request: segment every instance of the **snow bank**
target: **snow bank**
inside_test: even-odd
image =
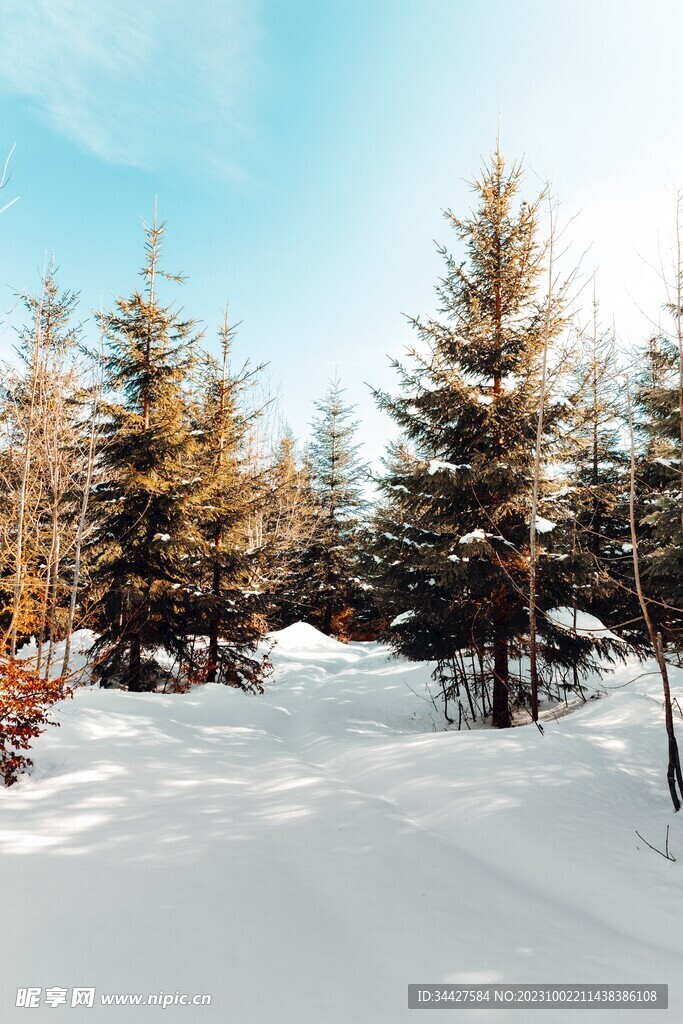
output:
[[[297,654],[303,653],[324,656],[330,652],[337,653],[344,649],[345,645],[333,637],[327,636],[311,625],[303,622],[298,622],[282,630],[271,633],[270,638],[275,644],[278,653]]]
[[[0,975],[0,1020],[12,1024],[24,1020],[24,1010],[14,1008],[17,986],[95,986],[98,993],[211,993],[212,1005],[188,1012],[187,1007],[167,1007],[163,1021],[262,1024],[415,1024],[405,996],[409,982],[670,982],[670,1021],[683,1019],[683,995],[677,983],[683,947],[683,815],[673,815],[665,782],[666,746],[657,676],[633,660],[606,679],[611,696],[546,725],[507,731],[444,732],[425,689],[430,667],[392,659],[382,644],[340,644],[300,624],[275,635],[275,673],[261,698],[213,684],[182,695],[135,694],[86,687],[57,709],[62,728],[50,730],[35,744],[35,774],[0,794],[0,879],[7,932]],[[83,1020],[138,1022],[156,1016],[133,1008],[94,1006]],[[573,1024],[621,1020],[613,1011],[562,1010],[546,1018]],[[476,1021],[521,1024],[524,1012],[476,1010]],[[634,833],[661,847],[667,824],[676,864],[656,855]],[[646,1010],[632,1009],[629,1024],[661,1019]],[[683,700],[683,672],[672,668],[673,693]],[[53,1008],[40,1006],[30,1018],[52,1020]],[[528,1019],[545,1024],[540,1011]]]
[[[90,673],[88,659],[89,653],[97,637],[97,633],[87,629],[82,629],[72,633],[68,675],[68,681],[72,684],[81,684],[90,681]],[[65,650],[65,641],[58,641],[54,646],[50,659],[50,678],[57,678],[61,674]],[[37,659],[37,643],[35,638],[18,649],[17,658],[31,663],[35,666]],[[44,677],[50,645],[46,644],[43,649],[41,673]]]
[[[576,615],[576,635],[586,636],[598,639],[609,639],[621,642],[621,638],[604,626],[600,619],[585,611],[577,610]],[[559,607],[548,610],[544,616],[555,625],[569,631],[574,631],[574,610],[569,607]]]

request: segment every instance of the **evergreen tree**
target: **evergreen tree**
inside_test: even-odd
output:
[[[680,464],[681,458],[679,394],[679,356],[677,344],[663,333],[650,338],[642,362],[642,369],[636,379],[636,442],[638,446],[636,510],[643,591],[652,604],[650,614],[657,630],[662,633],[665,642],[679,646],[683,640],[683,547],[681,520]]]
[[[571,383],[573,413],[567,434],[568,474],[571,487],[570,502],[573,512],[573,527],[570,547],[572,557],[577,563],[577,577],[583,579],[581,605],[609,624],[639,614],[636,600],[632,594],[632,565],[628,511],[629,458],[624,446],[622,407],[623,382],[617,365],[613,332],[604,330],[599,323],[599,304],[594,298],[592,323],[582,334],[578,361]]]
[[[245,410],[243,400],[245,392],[260,369],[250,370],[246,364],[237,373],[231,369],[230,360],[234,331],[229,325],[227,311],[219,334],[221,360],[207,359],[202,380],[202,403],[195,435],[201,438],[201,493],[197,508],[197,532],[203,536],[205,545],[196,565],[196,581],[190,588],[192,603],[189,614],[197,633],[208,635],[207,681],[222,681],[248,688],[258,688],[263,666],[253,656],[264,630],[263,608],[265,597],[261,589],[260,550],[250,546],[249,531],[250,519],[262,501],[263,486],[251,473],[244,453],[252,418]]]
[[[268,621],[271,628],[278,629],[307,618],[310,614],[308,587],[309,560],[307,554],[313,544],[318,526],[319,508],[311,483],[309,465],[298,454],[295,436],[288,426],[277,443],[269,476],[270,486],[267,498],[264,533],[267,553],[268,599]]]
[[[650,341],[644,372],[637,381],[636,395],[637,441],[642,454],[638,467],[638,533],[643,533],[643,542],[640,546],[642,586],[646,599],[654,602],[650,614],[654,627],[662,632],[664,642],[680,646],[683,638],[683,587],[680,582],[683,575],[683,214],[683,197],[679,191],[676,197],[675,230],[671,257],[666,268],[662,267],[661,278],[666,301],[663,306],[666,319],[658,336]]]
[[[359,576],[358,533],[365,504],[362,487],[367,472],[359,457],[359,446],[354,442],[359,423],[353,418],[354,408],[344,402],[340,380],[331,380],[325,399],[315,404],[318,414],[313,423],[313,439],[309,451],[310,478],[317,505],[317,526],[312,542],[304,556],[310,620],[327,634],[343,625],[341,616],[348,619],[362,590],[362,582]]]
[[[403,386],[398,397],[378,392],[377,399],[402,430],[402,440],[389,451],[381,484],[384,501],[375,524],[375,554],[381,561],[384,591],[397,614],[389,635],[394,648],[409,659],[435,659],[447,694],[467,682],[462,652],[470,651],[478,664],[482,710],[487,708],[487,679],[492,679],[491,713],[494,726],[510,726],[510,697],[525,706],[528,694],[522,680],[511,676],[510,657],[525,652],[529,626],[529,525],[544,343],[557,341],[563,327],[562,295],[542,296],[540,285],[546,251],[539,239],[540,196],[533,203],[517,202],[522,173],[519,164],[508,168],[498,151],[473,185],[479,206],[467,220],[445,213],[466,253],[461,263],[442,250],[447,270],[437,289],[441,319],[412,320],[422,345],[411,351],[412,369],[394,362]],[[571,604],[571,581],[559,552],[544,550],[537,559],[539,632],[547,692],[551,665],[565,672],[575,661],[582,670],[590,663],[591,641],[556,626],[543,612],[559,605]],[[557,500],[558,486],[546,476],[541,482],[537,531],[552,539],[552,529],[566,511]],[[549,403],[545,413],[543,467],[559,453],[559,434],[568,410],[558,401]]]
[[[202,491],[202,481],[195,471],[200,461],[200,443],[192,428],[189,381],[196,364],[195,346],[199,337],[194,320],[184,319],[172,306],[163,304],[158,293],[160,281],[182,282],[182,276],[165,273],[158,267],[165,224],[159,224],[145,225],[145,263],[141,271],[144,286],[117,300],[113,309],[100,315],[101,327],[110,347],[102,360],[109,400],[105,408],[104,443],[99,459],[100,478],[96,485],[93,505],[98,519],[95,550],[95,576],[102,592],[98,668],[103,681],[122,681],[131,691],[155,687],[162,673],[161,654],[171,659],[172,670],[178,670],[191,656],[189,597],[192,567],[202,550],[203,539],[197,529],[195,509]]]

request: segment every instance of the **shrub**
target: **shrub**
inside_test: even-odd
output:
[[[48,717],[49,709],[57,702],[67,697],[73,697],[73,690],[64,684],[61,678],[53,680],[41,678],[32,670],[13,658],[0,663],[0,775],[8,787],[17,781],[18,775],[31,767],[32,761],[21,752],[30,749],[32,741],[42,733],[47,725],[60,725]]]

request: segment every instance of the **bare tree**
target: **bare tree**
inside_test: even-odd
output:
[[[14,579],[11,612],[8,635],[10,654],[13,659],[16,655],[17,641],[17,628],[19,616],[24,566],[24,551],[26,508],[26,502],[34,439],[36,404],[40,372],[42,313],[44,295],[41,291],[40,301],[36,306],[34,317],[34,334],[30,372],[30,387],[21,461],[21,480],[19,489],[16,524],[16,538],[14,556]]]
[[[673,311],[678,352],[678,389],[679,425],[681,448],[679,463],[681,502],[681,525],[683,529],[683,307],[683,277],[681,207],[683,200],[683,196],[679,190],[676,195],[676,218],[675,241],[676,257],[674,270],[673,293],[669,295],[669,307]]]
[[[554,206],[549,198],[550,231],[548,247],[547,278],[547,294],[544,335],[541,364],[541,373],[536,440],[534,458],[533,481],[530,520],[529,600],[530,670],[532,721],[538,721],[539,707],[538,694],[537,637],[537,609],[536,604],[538,552],[537,547],[537,520],[545,411],[547,366],[550,331],[553,314],[554,232]]]
[[[557,201],[553,199],[548,184],[545,191],[548,207],[548,239],[546,245],[547,273],[547,291],[545,306],[537,423],[534,457],[529,532],[530,543],[529,566],[529,639],[531,707],[533,721],[538,722],[539,706],[538,644],[537,639],[537,580],[539,553],[538,534],[538,513],[544,452],[544,432],[546,421],[546,403],[550,389],[562,375],[566,357],[560,359],[553,375],[549,370],[548,359],[550,343],[564,321],[568,292],[577,272],[575,270],[562,280],[557,279],[556,253],[557,233]]]
[[[66,678],[69,668],[72,637],[80,580],[81,560],[88,516],[88,506],[94,471],[97,446],[100,439],[98,430],[99,412],[102,385],[101,378],[101,363],[98,359],[98,371],[93,390],[92,405],[85,472],[80,511],[74,545],[74,559],[73,574],[65,634],[65,648],[61,671],[61,676]]]

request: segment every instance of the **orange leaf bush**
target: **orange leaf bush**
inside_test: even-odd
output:
[[[21,752],[30,749],[32,741],[42,733],[47,725],[60,725],[48,718],[48,711],[54,704],[67,697],[73,697],[73,690],[64,684],[61,678],[53,680],[40,678],[35,672],[13,659],[0,663],[0,775],[7,787],[16,782],[19,774],[31,767],[32,761]]]

